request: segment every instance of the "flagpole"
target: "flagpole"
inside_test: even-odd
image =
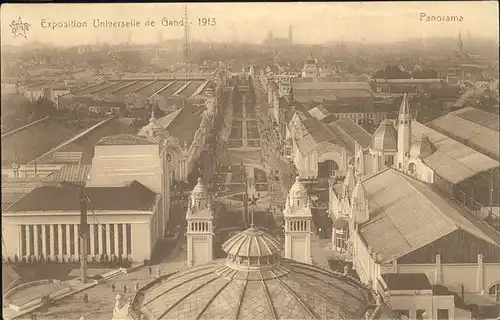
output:
[[[81,264],[81,272],[80,277],[82,283],[86,283],[87,277],[87,243],[88,233],[87,210],[87,199],[85,195],[84,187],[82,185],[81,189],[80,200],[80,211],[81,215],[80,228],[80,242],[81,256],[80,260]]]

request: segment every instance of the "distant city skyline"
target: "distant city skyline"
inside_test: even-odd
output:
[[[288,38],[288,27],[293,25],[293,42],[303,44],[318,44],[340,41],[394,42],[412,38],[456,37],[460,31],[463,37],[486,37],[498,40],[498,2],[409,2],[405,3],[226,3],[188,3],[191,41],[262,43],[270,30],[276,38]],[[37,42],[60,46],[102,43],[114,44],[128,42],[139,44],[155,43],[159,40],[182,39],[184,33],[183,26],[162,26],[162,18],[164,24],[171,24],[182,19],[184,15],[184,3],[144,4],[4,4],[1,10],[2,32],[2,45],[19,45]],[[15,35],[10,25],[20,18],[30,25],[26,38]],[[155,21],[155,26],[144,26],[148,19]],[[54,21],[63,27],[53,29]],[[108,26],[113,22],[119,22],[120,26]]]

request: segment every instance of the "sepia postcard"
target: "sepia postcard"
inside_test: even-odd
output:
[[[494,1],[455,1],[365,2],[158,3],[4,4],[0,8],[1,38],[1,144],[2,319],[81,320],[227,319],[232,320],[354,320],[359,319],[500,320],[500,197],[499,4]]]

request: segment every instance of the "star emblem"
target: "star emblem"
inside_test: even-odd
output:
[[[11,28],[15,38],[19,37],[17,36],[23,36],[26,40],[27,36],[27,30],[28,32],[31,25],[28,23],[23,22],[23,21],[20,16],[17,20],[16,22],[14,19],[10,25]]]
[[[254,197],[256,196],[254,194],[251,199],[250,197],[248,204],[251,206],[256,206],[258,198]]]

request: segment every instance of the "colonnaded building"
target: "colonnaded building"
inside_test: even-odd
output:
[[[136,261],[148,260],[156,242],[163,237],[167,223],[170,217],[170,189],[173,181],[186,181],[189,173],[193,170],[204,148],[207,134],[213,125],[216,99],[213,95],[207,98],[204,112],[195,113],[192,107],[186,106],[158,120],[152,115],[149,123],[136,134],[122,134],[105,137],[99,140],[94,148],[94,154],[84,190],[85,196],[89,200],[88,215],[90,234],[87,245],[88,260],[101,260],[105,254],[109,258],[113,256],[126,258]],[[2,213],[2,229],[7,257],[11,259],[33,258],[38,260],[42,257],[60,261],[77,261],[80,253],[79,233],[80,213],[80,187],[73,185],[38,187],[5,208]],[[173,121],[182,122],[181,126],[175,126],[176,130],[171,130]]]

